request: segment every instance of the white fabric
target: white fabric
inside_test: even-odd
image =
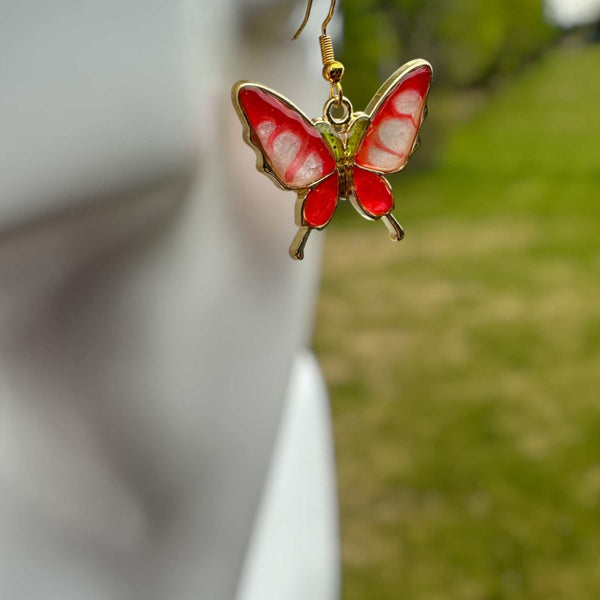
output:
[[[326,389],[316,361],[311,354],[305,353],[296,358],[267,481],[250,543],[239,589],[236,600],[331,600],[339,596],[339,555],[334,464],[330,422]]]

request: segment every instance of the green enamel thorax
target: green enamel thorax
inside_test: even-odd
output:
[[[349,123],[342,126],[335,126],[325,119],[318,119],[314,124],[326,143],[337,163],[338,169],[352,165],[354,161],[354,157],[363,138],[370,121],[368,116],[364,113],[354,113]]]
[[[352,163],[365,134],[367,128],[370,123],[369,117],[363,113],[358,113],[350,124],[346,142],[346,157],[351,160]]]
[[[325,119],[318,120],[313,123],[323,138],[336,162],[339,184],[338,193],[339,199],[350,199],[353,191],[352,169],[355,155],[363,139],[370,120],[365,113],[353,113],[349,123],[342,125],[335,125]]]
[[[343,140],[338,135],[334,128],[328,121],[322,120],[318,120],[314,122],[315,126],[320,133],[323,139],[328,147],[338,166],[340,162],[343,162],[345,151],[345,145]]]

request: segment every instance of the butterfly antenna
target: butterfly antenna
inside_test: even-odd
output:
[[[289,249],[289,253],[292,258],[296,260],[302,260],[304,257],[304,248],[305,246],[312,228],[307,226],[301,226],[298,230],[291,244]]]

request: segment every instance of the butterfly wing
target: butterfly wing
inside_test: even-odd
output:
[[[298,190],[309,188],[335,171],[336,163],[321,135],[312,122],[297,108],[281,95],[259,84],[248,82],[238,82],[232,89],[232,100],[244,127],[244,140],[257,151],[257,168],[266,173],[282,188]]]
[[[363,136],[358,144],[353,171],[353,195],[351,200],[357,210],[369,218],[378,218],[390,213],[395,206],[391,187],[382,174],[396,172],[404,168],[416,144],[420,127],[425,114],[425,109],[432,72],[431,66],[425,61],[420,59],[409,62],[398,70],[383,84],[367,107],[366,112],[370,121]]]
[[[384,176],[370,170],[355,166],[353,169],[353,194],[350,199],[353,205],[368,218],[375,219],[380,217],[392,211],[394,207],[394,200],[391,186]]]
[[[432,72],[431,64],[419,59],[408,63],[395,72],[382,86],[367,107],[366,111],[371,121],[355,156],[355,165],[381,173],[391,173],[399,171],[404,168],[417,141],[419,130],[423,119]]]
[[[309,226],[313,228],[320,229],[326,226],[332,217],[337,206],[338,192],[338,178],[336,173],[327,177],[310,190],[302,202],[299,202],[298,206],[301,213],[297,221],[300,226]]]

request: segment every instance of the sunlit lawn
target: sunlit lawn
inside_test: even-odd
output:
[[[315,345],[330,388],[335,422],[342,522],[345,600],[459,600],[596,600],[600,593],[600,48],[558,50],[498,89],[489,102],[472,120],[451,135],[434,172],[400,175],[395,181],[398,217],[408,234],[400,246],[389,241],[384,227],[347,214],[329,227]]]

